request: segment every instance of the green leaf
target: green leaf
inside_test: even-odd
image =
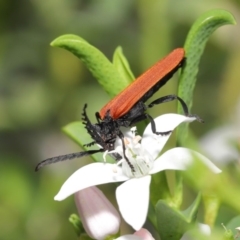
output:
[[[113,64],[118,71],[121,76],[128,81],[129,85],[135,78],[130,68],[128,61],[124,55],[121,47],[119,47],[121,46],[117,47],[114,53],[113,58]]]
[[[161,240],[179,240],[185,232],[189,229],[191,225],[187,221],[183,215],[178,211],[170,207],[165,201],[161,200],[159,200],[156,206],[157,225],[159,233]]]
[[[93,141],[91,138],[91,137],[86,130],[84,126],[81,122],[73,122],[68,124],[62,128],[62,131],[67,135],[74,141],[84,149],[87,150],[91,149],[89,148],[85,147],[82,145],[87,144]],[[103,160],[103,158],[102,153],[97,153],[90,156],[97,162],[102,162]],[[114,162],[114,160],[107,156],[107,161],[110,162]],[[99,147],[97,145],[93,148],[95,149],[98,149]]]
[[[79,217],[75,214],[71,214],[69,218],[69,221],[72,225],[78,237],[83,233],[85,233],[82,223]]]
[[[75,35],[63,35],[54,40],[51,44],[51,46],[63,48],[71,52],[80,59],[83,60],[82,61],[104,89],[111,97],[115,96],[129,84],[128,80],[123,78],[121,74],[119,74],[117,70],[113,65],[106,57],[103,53],[96,48],[80,37]]]
[[[192,223],[196,220],[199,207],[201,200],[201,193],[199,193],[194,201],[186,210],[182,211],[182,213],[185,217],[185,218],[188,223]]]
[[[182,69],[179,82],[178,95],[179,96],[184,99],[190,110],[191,109],[193,96],[193,91],[195,86],[197,73],[198,73],[199,63],[207,41],[213,32],[218,28],[223,25],[230,24],[236,24],[235,20],[231,13],[224,10],[217,9],[208,11],[203,14],[195,21],[188,34],[184,47],[186,54],[186,61]],[[184,141],[187,135],[187,124],[182,124],[178,129],[177,136],[178,142],[181,143]],[[178,112],[183,114],[180,104],[178,104]]]
[[[166,201],[160,200],[158,202],[156,206],[157,225],[158,227],[159,233],[162,240],[168,239],[173,240],[179,240],[185,232],[189,229],[194,226],[193,222],[194,223],[196,219],[198,210],[201,200],[201,194],[199,193],[195,200],[191,205],[190,207],[183,211],[179,211],[175,208],[171,207],[170,206]]]

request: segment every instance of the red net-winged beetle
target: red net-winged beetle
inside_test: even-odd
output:
[[[138,122],[148,118],[151,124],[152,132],[156,134],[168,134],[171,132],[157,132],[154,120],[150,115],[146,113],[146,109],[153,107],[154,105],[174,100],[178,100],[182,106],[185,115],[190,116],[187,105],[185,103],[181,98],[175,95],[169,95],[161,97],[146,105],[145,102],[160,88],[164,85],[183,64],[185,59],[184,56],[185,53],[183,48],[178,48],[174,50],[164,58],[160,60],[141,75],[131,84],[110,101],[98,112],[96,114],[97,124],[92,124],[89,119],[86,112],[87,105],[84,106],[82,119],[86,129],[94,141],[84,145],[88,147],[97,144],[101,146],[101,148],[96,150],[91,150],[58,156],[46,159],[38,164],[35,169],[37,172],[42,166],[66,160],[69,160],[101,152],[114,150],[114,145],[117,137],[121,138],[123,149],[124,157],[132,169],[132,167],[125,154],[124,136],[119,127],[129,127]],[[121,156],[116,153],[111,154],[116,160],[120,160]],[[200,117],[198,120],[201,121]]]

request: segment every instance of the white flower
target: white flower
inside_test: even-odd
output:
[[[204,135],[200,141],[200,145],[205,152],[210,156],[213,161],[219,165],[223,166],[235,161],[240,161],[240,154],[237,146],[240,146],[240,100],[239,98],[236,108],[231,113],[231,118],[227,120],[224,124],[217,127]]]
[[[239,127],[237,128],[236,126],[229,124],[225,124],[227,125],[224,125],[214,129],[203,136],[200,142],[200,145],[205,152],[209,155],[214,162],[222,166],[229,164],[231,162],[236,161],[240,159],[240,155],[238,150],[236,146],[239,141],[240,137]]]
[[[215,173],[219,173],[221,171],[201,154],[186,148],[178,147],[167,151],[158,158],[158,155],[167,141],[170,135],[157,135],[152,133],[151,126],[149,123],[144,132],[141,144],[135,139],[129,141],[130,143],[126,145],[127,149],[126,153],[129,160],[133,166],[134,172],[132,169],[125,161],[121,161],[123,166],[107,163],[102,163],[98,162],[87,165],[81,168],[71,175],[63,185],[59,192],[54,199],[60,201],[64,199],[78,191],[91,186],[107,183],[116,182],[125,182],[116,188],[116,196],[119,209],[125,221],[132,226],[135,230],[139,230],[143,225],[146,219],[149,201],[149,187],[151,180],[151,175],[164,170],[186,170],[193,162],[195,156],[199,159]],[[164,132],[171,131],[181,123],[194,121],[196,117],[188,117],[176,114],[167,114],[160,116],[154,120],[156,124],[158,132]]]
[[[82,221],[84,228],[86,232],[91,238],[100,240],[105,238],[109,235],[116,234],[119,230],[121,221],[120,216],[118,212],[112,204],[101,191],[97,187],[93,186],[92,187],[86,188],[82,190],[75,193],[75,201],[81,221]]]

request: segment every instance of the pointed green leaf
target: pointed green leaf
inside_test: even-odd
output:
[[[157,223],[158,225],[159,233],[161,237],[162,240],[167,239],[175,240],[180,239],[185,232],[189,229],[194,226],[193,222],[194,223],[196,219],[198,210],[201,200],[201,195],[200,192],[193,203],[192,203],[190,207],[183,211],[179,211],[175,208],[171,207],[170,206],[166,201],[160,200],[158,202],[156,206]]]
[[[121,46],[117,47],[114,53],[113,58],[113,64],[118,71],[120,75],[121,74],[123,78],[127,80],[129,84],[135,79],[135,78],[130,68],[130,66],[126,58],[123,53]]]
[[[51,46],[63,48],[71,52],[78,57],[82,61],[104,89],[111,97],[115,96],[129,84],[128,81],[121,76],[113,65],[106,57],[104,54],[85,40],[78,36],[68,34],[70,35],[64,35],[59,37],[52,42]]]
[[[197,215],[197,214],[201,200],[201,193],[199,193],[194,201],[186,210],[182,211],[182,213],[185,217],[185,218],[188,223],[191,223],[195,222]]]
[[[67,135],[74,141],[84,149],[87,150],[91,149],[83,146],[83,145],[88,143],[93,142],[93,138],[92,140],[91,137],[88,133],[84,126],[81,122],[73,122],[68,124],[62,128],[63,132]],[[103,153],[97,153],[90,156],[97,162],[102,162],[103,160]],[[111,159],[112,158],[107,156],[107,161],[109,162],[113,162],[115,161]],[[96,145],[92,147],[90,148],[92,149],[96,149],[100,148]]]
[[[191,225],[186,220],[184,216],[178,211],[170,207],[165,201],[161,200],[159,200],[156,206],[157,225],[159,234],[161,238],[161,240],[179,240],[185,232],[189,229]]]
[[[195,21],[188,34],[184,47],[186,54],[186,62],[183,66],[179,81],[178,96],[184,99],[190,110],[191,109],[193,96],[193,92],[196,81],[196,77],[198,72],[199,63],[207,41],[213,32],[218,28],[223,25],[236,23],[234,17],[228,12],[224,10],[217,9],[208,11],[203,14]],[[187,133],[187,124],[182,124],[178,129],[177,138],[180,143],[184,141],[186,137]],[[183,113],[181,106],[178,103],[178,112]]]

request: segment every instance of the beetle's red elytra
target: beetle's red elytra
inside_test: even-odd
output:
[[[110,115],[113,119],[117,119],[121,117],[129,111],[133,106],[137,102],[142,98],[144,94],[152,88],[168,74],[175,69],[178,68],[184,57],[185,52],[183,48],[177,48],[164,58],[160,60],[141,75],[126,88],[104,106],[100,111],[100,118],[103,119],[109,109],[110,111]]]

